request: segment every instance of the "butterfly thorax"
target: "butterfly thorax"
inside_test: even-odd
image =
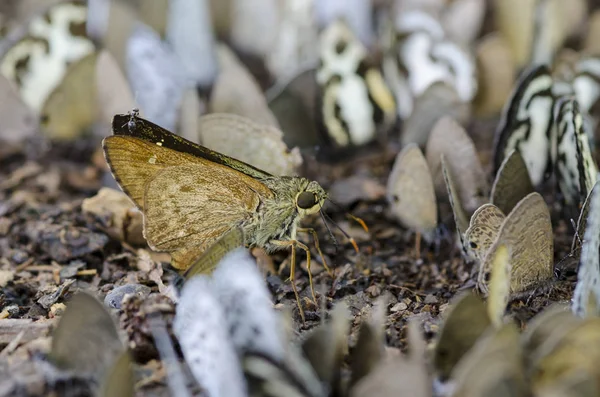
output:
[[[313,192],[317,198],[318,209],[322,206],[326,196],[325,191],[316,183],[300,177],[273,177],[261,181],[273,192],[273,197],[262,197],[256,212],[254,216],[242,224],[246,238],[246,245],[264,248],[268,253],[282,249],[281,245],[273,244],[273,240],[282,241],[295,240],[299,223],[305,216],[318,210],[303,209],[298,206],[298,195],[303,192]]]

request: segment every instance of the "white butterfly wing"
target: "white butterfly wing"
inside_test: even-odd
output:
[[[246,249],[240,248],[226,254],[213,274],[211,285],[215,294],[223,309],[224,319],[234,347],[240,355],[247,351],[262,353],[277,361],[282,360],[285,352],[282,334],[279,330],[280,320],[274,309],[270,294],[266,287],[265,282],[255,262]]]
[[[600,259],[598,253],[600,242],[600,187],[596,185],[591,194],[587,222],[583,239],[582,249],[578,272],[578,280],[574,292],[572,308],[574,314],[584,317],[598,313],[589,313],[590,309],[590,300],[597,310],[600,305]]]
[[[224,396],[239,397],[246,396],[246,385],[239,360],[232,342],[230,338],[224,311],[216,297],[212,293],[209,280],[204,276],[196,276],[186,282],[179,300],[173,326],[174,332],[178,339],[186,361],[194,377],[209,397],[220,397]]]

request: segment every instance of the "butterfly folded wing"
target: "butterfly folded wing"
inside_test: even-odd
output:
[[[512,272],[511,277],[511,293],[517,293],[522,292],[542,282],[552,279],[554,273],[553,250],[553,233],[549,210],[540,193],[534,192],[522,199],[505,219],[498,233],[496,240],[487,253],[485,259],[481,265],[478,283],[483,291],[487,289],[485,280],[491,267],[491,261],[500,245],[505,244],[509,247]]]
[[[209,166],[211,162],[190,154],[169,149],[156,143],[128,136],[109,136],[102,141],[106,160],[114,177],[124,192],[133,200],[137,207],[143,210],[144,206],[144,194],[147,183],[166,167],[186,165],[192,163]]]
[[[191,265],[190,259],[196,259],[204,249],[214,242],[233,227],[238,226],[255,216],[262,197],[272,197],[272,192],[260,182],[230,168],[215,163],[201,164],[207,160],[200,159],[199,163],[165,168],[157,173],[146,185],[144,197],[144,233],[150,247],[156,250],[172,252],[173,266],[180,269],[185,269]]]

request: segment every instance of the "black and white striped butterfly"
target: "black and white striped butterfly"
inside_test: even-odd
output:
[[[552,130],[554,97],[552,92],[553,80],[548,67],[544,65],[536,65],[525,70],[518,81],[508,101],[505,105],[501,119],[496,131],[494,149],[494,175],[498,172],[504,158],[513,150],[519,150],[527,166],[533,185],[540,185],[547,177],[551,169],[550,164],[550,137]]]
[[[395,101],[378,68],[369,64],[367,50],[354,34],[344,20],[338,19],[331,23],[320,35],[320,62],[317,72],[316,78],[320,91],[319,117],[325,131],[324,138],[334,147],[360,146],[372,141],[380,130],[393,125],[396,119],[396,108]]]
[[[587,125],[584,121],[584,116],[581,111],[578,101],[571,97],[562,97],[557,100],[554,110],[555,120],[555,126],[551,141],[551,156],[557,178],[558,187],[563,196],[564,201],[567,206],[574,206],[578,211],[591,190],[596,180],[598,171],[589,143],[588,136],[585,131]]]

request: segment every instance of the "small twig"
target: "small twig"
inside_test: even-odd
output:
[[[50,265],[37,265],[33,266],[29,266],[27,269],[28,271],[37,272],[51,272],[55,270],[56,270],[54,266]]]
[[[419,291],[414,291],[406,287],[392,284],[387,285],[391,288],[399,289],[410,293],[417,296],[427,296],[427,294],[423,292]]]
[[[0,357],[3,357],[2,358],[6,357],[14,351],[17,347],[25,334],[25,333],[24,329],[0,352]]]
[[[77,272],[76,275],[79,276],[92,276],[97,274],[97,270],[95,269],[85,269],[87,270],[82,270]]]
[[[34,258],[30,258],[26,260],[26,261],[19,265],[15,268],[15,272],[19,272],[22,271],[27,268],[34,262]]]

